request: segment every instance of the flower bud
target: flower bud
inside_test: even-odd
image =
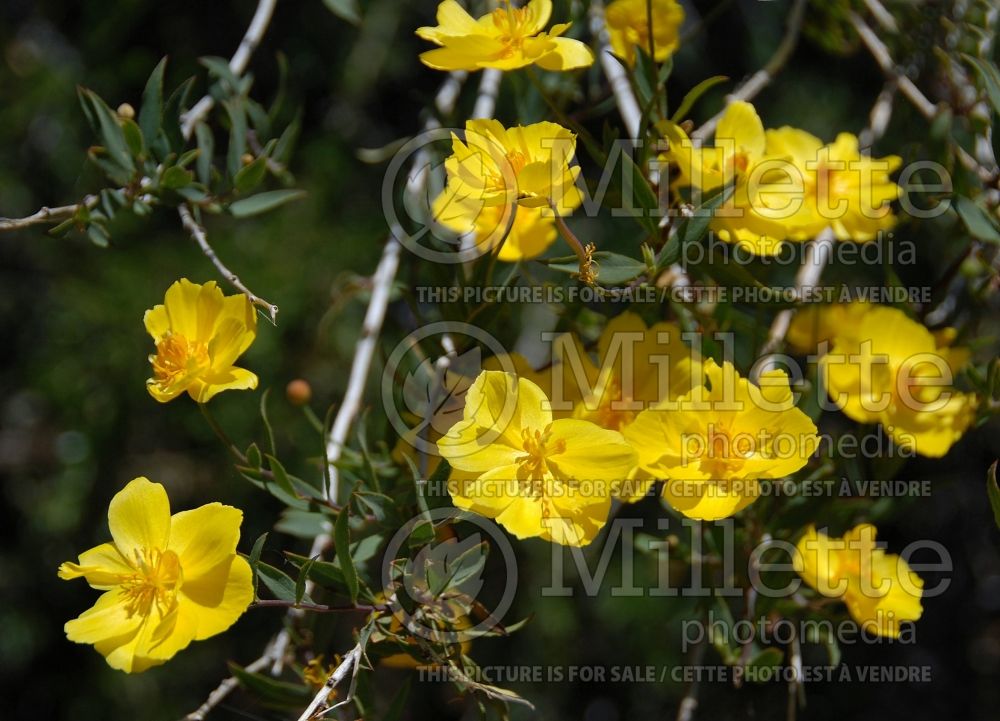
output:
[[[286,397],[291,404],[297,406],[305,406],[311,399],[312,392],[310,384],[305,379],[296,379],[288,383],[286,390]]]
[[[126,102],[119,105],[116,112],[120,119],[133,120],[136,114],[133,106]]]

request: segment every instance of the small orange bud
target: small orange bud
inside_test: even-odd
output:
[[[241,161],[244,166],[246,166],[254,162],[255,158],[252,154],[246,153],[241,156]]]
[[[286,390],[286,397],[291,404],[298,406],[305,406],[311,399],[312,392],[310,384],[305,379],[296,379],[288,383]]]
[[[120,118],[128,120],[133,120],[136,114],[134,108],[127,102],[119,105],[116,112]]]

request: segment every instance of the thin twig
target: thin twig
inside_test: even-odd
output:
[[[308,721],[322,716],[329,710],[345,703],[352,699],[350,694],[333,707],[325,708],[329,695],[350,672],[355,673],[359,663],[362,652],[361,646],[357,645],[346,654],[340,664],[329,677],[299,718],[299,721]]]
[[[769,61],[735,91],[726,97],[726,104],[741,100],[749,102],[761,92],[783,68],[791,56],[798,42],[803,22],[806,0],[795,0],[787,21],[785,34]],[[715,129],[725,112],[725,109],[709,120],[691,134],[693,140],[704,140],[714,133]]]
[[[271,322],[276,324],[276,318],[278,311],[278,306],[271,303],[256,295],[223,263],[209,243],[205,229],[195,220],[187,204],[182,204],[177,208],[183,226],[199,246],[204,254],[213,264],[221,275],[240,292],[247,296],[251,303],[265,311]]]
[[[401,229],[393,228],[371,282],[371,295],[352,363],[346,392],[331,429],[326,448],[326,457],[329,464],[330,485],[327,489],[327,499],[336,503],[339,493],[339,470],[336,465],[340,458],[354,420],[360,410],[363,393],[387,307],[391,289],[398,268],[401,246],[398,238],[404,234]],[[493,113],[501,74],[488,74],[484,70],[475,104],[474,115],[478,118],[489,118]],[[435,102],[439,112],[446,114],[452,109],[444,106],[445,101],[452,103],[456,100],[455,83],[461,80],[451,75],[440,90]],[[427,163],[419,163],[415,174],[412,182],[423,186],[427,178]],[[437,124],[435,119],[426,124],[432,128]]]
[[[598,42],[598,55],[602,68],[613,94],[628,135],[631,139],[638,139],[642,113],[623,65],[612,54],[603,5],[599,0],[595,0],[590,6],[590,32]]]
[[[332,606],[301,602],[295,603],[278,599],[259,599],[251,604],[248,608],[271,608],[276,607],[280,608],[295,609],[312,612],[323,613],[352,612],[372,612],[384,609],[384,606],[379,606],[358,604],[341,606]]]
[[[93,208],[97,203],[99,199],[97,195],[88,195],[84,200],[76,204],[51,208],[43,207],[30,216],[19,218],[12,218],[0,217],[0,232],[14,231],[40,224],[46,224],[59,223],[72,217],[82,208]]]
[[[260,0],[249,26],[239,46],[230,61],[229,67],[233,74],[238,77],[243,74],[253,53],[260,43],[271,21],[277,0]],[[191,138],[197,125],[211,110],[215,104],[215,100],[211,94],[206,94],[189,110],[181,116],[181,125],[183,137],[187,140]]]
[[[898,88],[898,82],[894,79],[889,79],[877,97],[870,112],[868,126],[862,130],[859,136],[859,147],[862,152],[870,152],[872,147],[885,133],[892,116],[893,104]]]
[[[938,106],[931,102],[909,77],[900,72],[893,60],[887,46],[861,17],[853,12],[848,12],[848,18],[864,44],[884,74],[888,79],[896,81],[899,90],[925,119],[932,121],[938,116]],[[989,168],[982,165],[951,137],[951,146],[959,162],[968,170],[977,174],[984,183],[992,183],[996,175],[996,168]]]
[[[805,295],[804,291],[816,287],[832,253],[835,237],[833,230],[828,227],[806,246],[804,259],[795,278],[795,298],[800,302]],[[767,357],[774,354],[784,341],[796,308],[788,308],[778,313],[771,326],[768,338],[760,352],[761,361],[756,366],[758,375],[762,372],[773,368],[773,359]]]
[[[677,721],[692,721],[698,706],[698,692],[700,675],[696,670],[679,706],[677,715],[676,717]],[[707,644],[704,640],[700,640],[692,650],[688,665],[690,668],[696,668],[700,666],[704,655]]]
[[[471,115],[471,119],[487,119],[493,115],[502,77],[502,71],[490,68],[484,70],[482,76],[476,101]]]

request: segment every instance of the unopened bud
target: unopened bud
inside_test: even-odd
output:
[[[310,384],[305,379],[296,379],[288,383],[286,390],[286,397],[291,404],[297,406],[305,406],[311,399],[312,392]]]
[[[244,166],[246,166],[254,162],[255,158],[252,154],[246,153],[241,156],[241,161]]]
[[[117,109],[117,115],[122,119],[129,120],[133,120],[136,114],[134,108],[128,103],[121,103]]]

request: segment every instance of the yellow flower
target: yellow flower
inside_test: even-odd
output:
[[[200,285],[181,278],[167,290],[164,303],[146,311],[143,321],[156,346],[156,353],[149,356],[154,376],[147,380],[147,390],[157,401],[166,402],[186,391],[197,402],[204,403],[221,391],[233,389],[255,389],[258,382],[257,375],[232,364],[251,345],[256,335],[256,316],[249,299],[243,294],[225,297],[214,281]]]
[[[495,519],[518,538],[539,537],[562,544],[579,546],[591,543],[606,521],[610,506],[611,484],[624,478],[635,464],[635,454],[620,433],[603,429],[590,422],[570,418],[554,419],[544,392],[531,381],[498,371],[483,371],[467,394],[463,418],[438,443],[441,454],[456,469],[473,474],[473,479],[453,481],[451,487],[454,505]]]
[[[831,350],[820,361],[821,382],[825,383],[829,395],[847,416],[862,423],[881,423],[896,443],[923,456],[943,457],[974,421],[977,402],[975,396],[953,390],[953,377],[968,360],[968,350],[947,347],[953,338],[952,334],[935,335],[897,309],[872,304],[853,327],[836,335]]]
[[[886,553],[875,545],[876,528],[869,524],[862,524],[849,531],[841,538],[831,538],[809,526],[797,545],[793,561],[795,569],[807,583],[825,597],[843,599],[851,615],[866,631],[895,638],[899,636],[901,623],[918,620],[922,612],[921,600],[923,581],[900,556]]]
[[[714,214],[709,228],[725,241],[741,245],[757,255],[772,255],[778,252],[780,242],[788,235],[780,221],[767,215],[774,200],[773,190],[766,181],[771,177],[759,171],[758,166],[767,160],[766,136],[761,119],[750,103],[737,101],[729,104],[717,126],[714,146],[696,146],[679,125],[664,122],[661,127],[670,145],[664,159],[677,164],[679,175],[676,179],[677,185],[694,187],[706,192],[721,191],[723,186],[733,185],[732,195]]]
[[[421,62],[434,69],[452,71],[460,70],[473,71],[488,68],[511,70],[534,64],[546,70],[567,71],[592,65],[594,58],[589,48],[580,41],[559,37],[570,28],[570,23],[554,25],[549,33],[542,32],[549,21],[552,9],[551,0],[531,0],[523,8],[514,8],[508,0],[504,0],[501,6],[477,20],[473,18],[454,0],[445,0],[437,8],[437,27],[420,27],[416,32],[418,36],[442,47],[420,54]]]
[[[636,46],[648,54],[650,45],[649,38],[649,18],[647,0],[615,0],[606,7],[606,21],[611,45],[616,55],[624,60],[631,67],[636,61]],[[652,0],[654,57],[657,62],[665,61],[677,50],[679,43],[679,31],[684,19],[684,9],[674,0]]]
[[[450,230],[462,235],[473,234],[477,246],[484,255],[499,246],[498,259],[507,263],[533,259],[543,254],[557,238],[554,216],[543,209],[516,205],[489,205],[470,199],[456,198],[453,193],[446,189],[435,200],[432,208],[435,219]]]
[[[647,328],[641,317],[632,312],[625,312],[609,321],[602,332],[597,347],[598,365],[594,365],[588,354],[582,353],[579,358],[585,376],[578,379],[565,353],[559,354],[564,382],[589,384],[582,391],[573,411],[573,417],[591,421],[607,429],[620,431],[632,423],[640,412],[665,399],[675,399],[701,383],[700,364],[682,340],[680,328],[673,323],[661,322]]]
[[[828,305],[813,304],[799,310],[793,318],[786,336],[789,346],[798,353],[809,354],[816,352],[820,343],[825,342],[831,343],[837,335],[844,337],[857,331],[858,324],[863,316],[867,313],[870,306],[867,302],[859,301],[848,303],[839,303]]]
[[[785,127],[767,131],[767,151],[770,157],[787,160],[802,182],[802,202],[798,210],[781,219],[793,240],[804,240],[813,238],[826,227],[831,227],[837,239],[863,242],[875,239],[880,231],[891,229],[896,223],[890,204],[899,197],[900,189],[889,177],[901,164],[901,157],[873,158],[860,153],[857,137],[849,133],[840,133],[832,144],[825,145],[818,139],[802,130]],[[772,202],[776,207],[784,207],[791,195],[778,192]]]
[[[464,203],[474,203],[478,206],[506,206],[516,203],[523,207],[539,208],[550,205],[561,215],[567,215],[582,203],[582,195],[575,185],[581,168],[569,165],[575,153],[575,135],[556,123],[544,122],[505,129],[497,120],[471,120],[466,123],[464,143],[453,135],[453,154],[445,160],[448,183],[446,191],[450,197]]]
[[[228,629],[240,617],[254,597],[249,563],[236,554],[242,511],[216,502],[171,516],[168,498],[163,486],[140,477],[130,482],[110,503],[108,517],[112,540],[82,553],[77,563],[65,562],[59,568],[60,579],[84,578],[94,588],[105,591],[93,607],[65,625],[66,636],[74,642],[94,645],[112,667],[132,674],[163,663],[194,641],[207,639]]]
[[[703,365],[711,387],[699,386],[675,401],[664,401],[652,409],[644,411],[622,432],[638,453],[639,468],[654,477],[665,480],[663,495],[676,510],[693,519],[714,520],[730,516],[752,503],[760,493],[758,480],[783,478],[802,468],[819,443],[815,425],[803,412],[795,408],[787,375],[779,369],[762,373],[759,387],[740,377],[729,362],[720,367],[710,358]]]
[[[678,125],[664,122],[660,127],[670,146],[663,158],[677,164],[679,175],[675,183],[710,191],[732,184],[733,194],[714,216],[709,227],[725,241],[740,244],[760,256],[778,253],[780,240],[804,241],[815,237],[829,226],[839,240],[869,241],[895,224],[890,203],[899,197],[900,188],[888,177],[902,162],[896,155],[878,159],[859,154],[857,137],[841,132],[834,143],[826,145],[807,132],[789,127],[765,131],[759,117],[751,104],[741,101],[730,103],[718,125],[713,146],[698,148]]]

